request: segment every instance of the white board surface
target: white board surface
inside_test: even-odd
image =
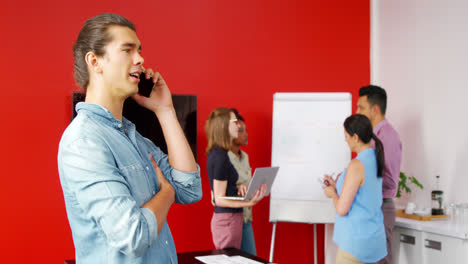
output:
[[[343,121],[351,114],[351,94],[347,93],[274,93],[273,112],[272,166],[279,166],[280,169],[271,190],[270,203],[270,221],[278,221],[316,223],[333,223],[335,212],[331,201],[323,194],[323,190],[317,179],[325,174],[341,172],[349,163],[351,155],[348,147],[344,139]]]

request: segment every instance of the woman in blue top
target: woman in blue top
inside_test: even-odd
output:
[[[205,128],[208,144],[206,151],[208,156],[207,161],[207,172],[212,193],[212,201],[215,206],[214,213],[211,222],[211,228],[213,241],[216,249],[230,248],[231,247],[240,249],[242,237],[243,215],[243,207],[251,207],[258,203],[265,196],[266,190],[266,185],[264,184],[257,190],[250,201],[230,200],[222,198],[225,196],[244,196],[247,189],[245,185],[237,186],[238,174],[231,162],[228,156],[228,152],[231,148],[233,139],[237,137],[239,128],[235,114],[231,109],[221,107],[213,110],[205,124]]]
[[[357,157],[351,161],[348,167],[335,182],[332,178],[326,175],[324,180],[329,184],[324,189],[325,194],[332,199],[337,212],[333,239],[339,248],[336,259],[336,264],[361,263],[374,263],[387,256],[386,240],[381,207],[382,203],[382,174],[384,166],[384,155],[382,143],[373,133],[372,126],[368,118],[363,115],[356,114],[347,118],[344,123],[346,141],[351,151],[357,153]],[[371,148],[371,138],[376,142],[376,149]]]

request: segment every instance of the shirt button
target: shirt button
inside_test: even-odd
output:
[[[166,245],[168,245],[168,241],[167,240],[165,241]]]
[[[150,167],[146,166],[146,170],[149,170],[149,168]]]
[[[152,194],[155,195],[155,191],[153,191]]]
[[[118,127],[121,128],[122,126],[122,124],[118,124]]]

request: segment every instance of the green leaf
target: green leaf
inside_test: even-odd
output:
[[[411,189],[408,185],[412,184],[411,183],[422,189],[423,189],[423,185],[413,176],[406,176],[404,172],[400,172],[400,179],[398,185],[397,194],[396,196],[397,198],[401,197],[403,191],[409,194],[411,193]]]
[[[408,178],[410,179],[410,181],[414,184],[418,186],[419,188],[423,189],[423,185],[414,177],[412,176]]]
[[[411,193],[411,189],[409,187],[405,186],[405,188],[404,186],[405,190],[408,194]]]
[[[403,185],[406,185],[406,179],[407,179],[406,175],[402,172],[400,174],[400,183],[401,181],[405,184]]]

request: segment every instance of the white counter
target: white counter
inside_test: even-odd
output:
[[[457,238],[461,239],[468,240],[468,225],[457,225],[449,219],[439,220],[425,221],[421,221],[404,218],[396,217],[395,227],[396,226],[426,232]]]

